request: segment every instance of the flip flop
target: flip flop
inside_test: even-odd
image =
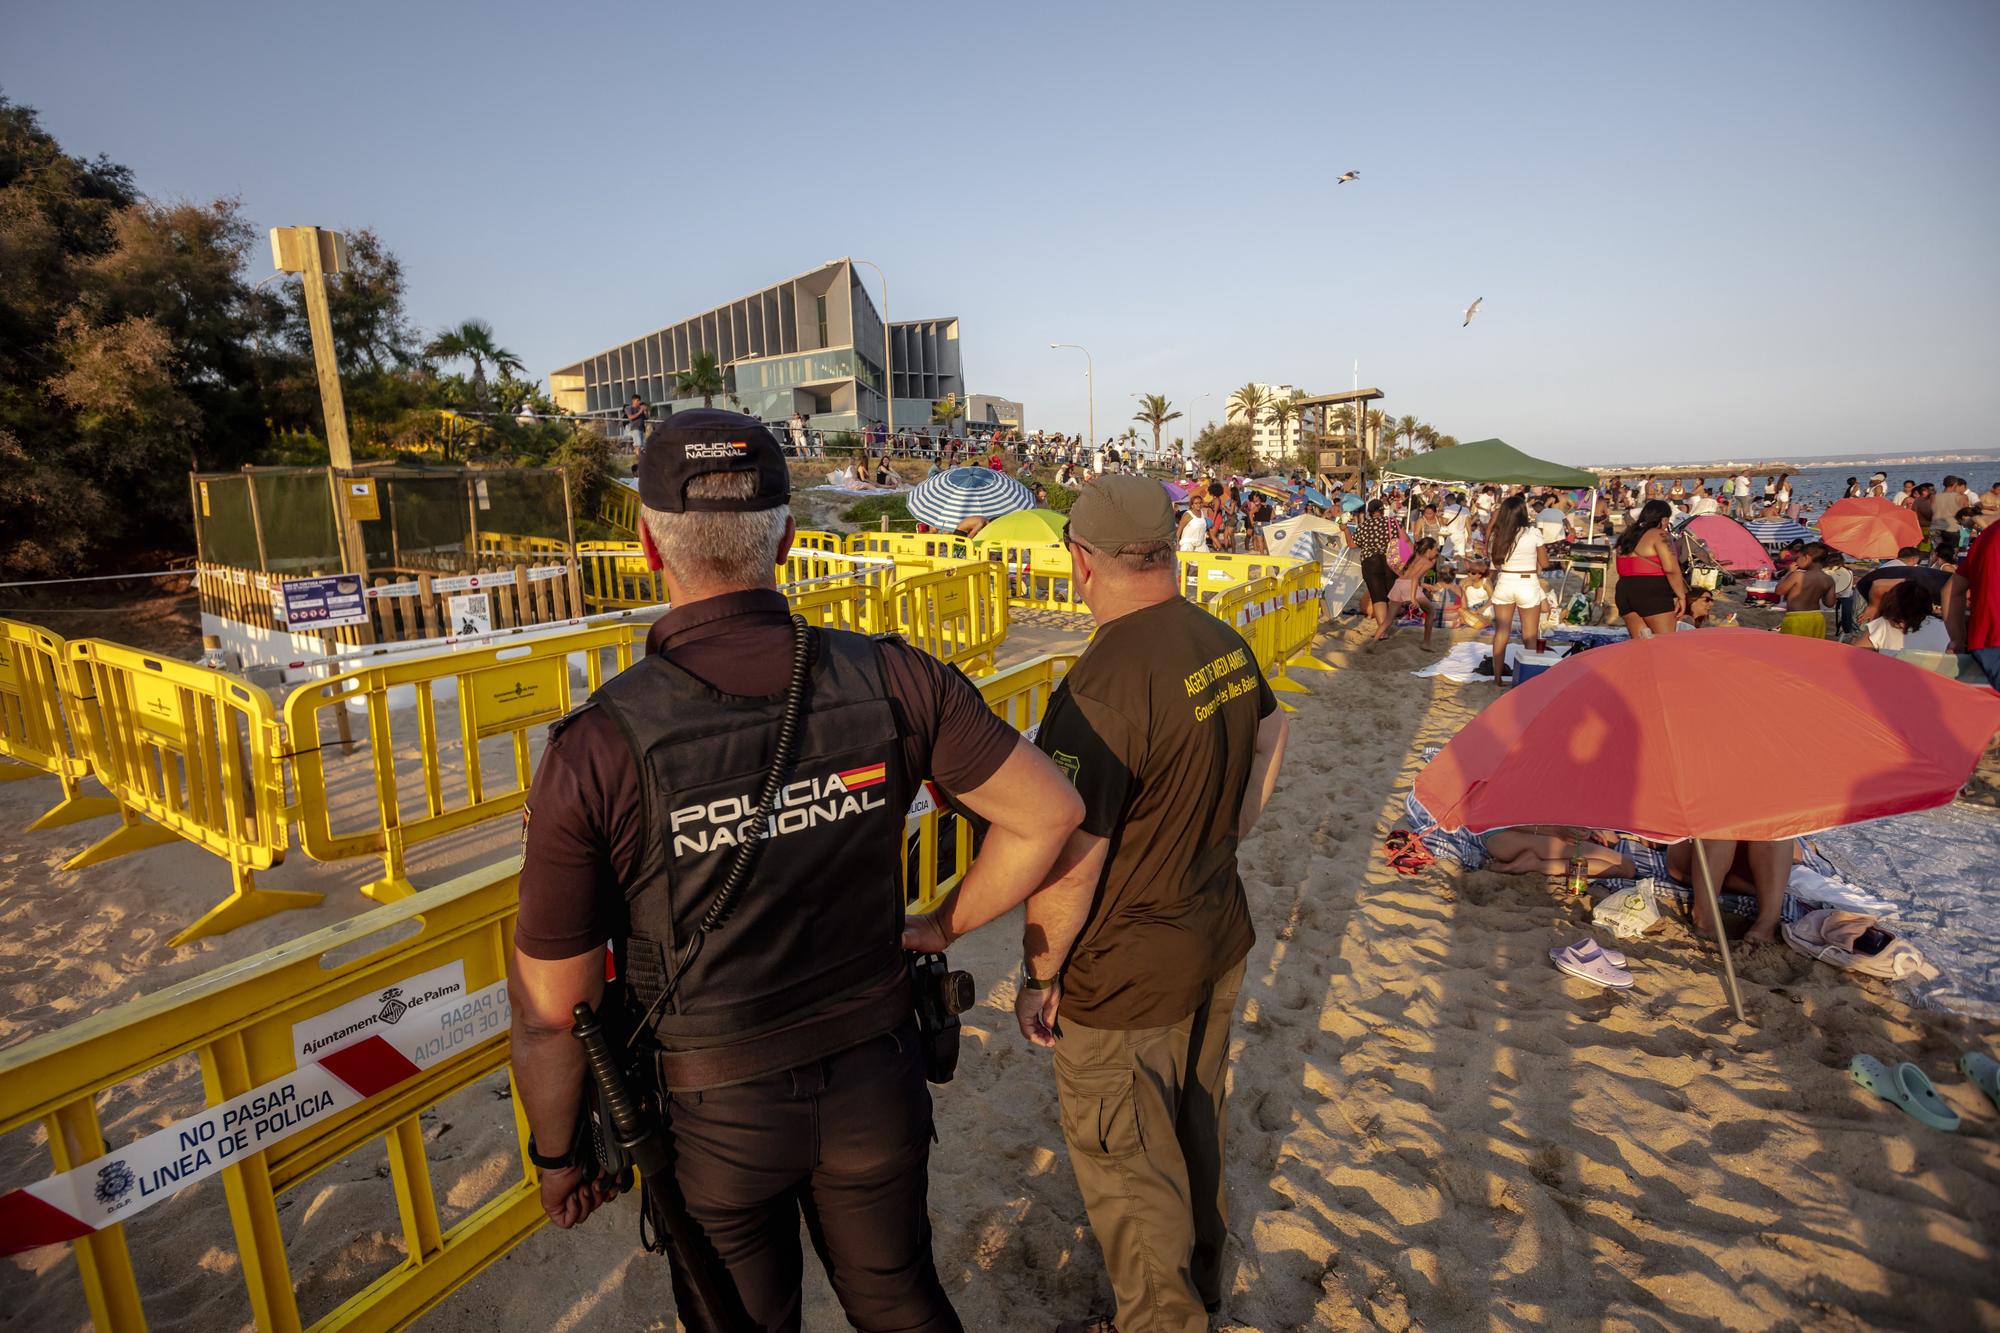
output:
[[[1579,946],[1572,946],[1557,951],[1551,955],[1553,963],[1564,973],[1609,989],[1630,989],[1634,983],[1631,974],[1612,964],[1603,950],[1592,941],[1582,941]]]
[[[1871,1055],[1857,1054],[1850,1061],[1850,1073],[1856,1083],[1899,1107],[1919,1123],[1944,1132],[1954,1132],[1960,1127],[1960,1117],[1942,1099],[1927,1076],[1912,1063],[1902,1062],[1892,1070]]]
[[[1996,1108],[2000,1108],[2000,1062],[1982,1052],[1968,1052],[1962,1055],[1958,1068],[1995,1104]]]
[[[1623,968],[1627,966],[1627,957],[1620,951],[1599,946],[1603,955],[1614,967]],[[1591,941],[1587,938],[1573,945],[1557,946],[1548,951],[1553,962],[1557,954],[1570,950],[1580,949]]]

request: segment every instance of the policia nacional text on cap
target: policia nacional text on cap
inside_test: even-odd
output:
[[[626,1148],[648,1171],[640,1209],[619,1208],[671,1257],[676,1313],[689,1329],[799,1328],[801,1205],[811,1208],[815,1249],[849,1318],[858,1328],[959,1329],[932,1262],[926,1192],[932,1119],[905,945],[932,952],[1021,902],[1042,881],[1082,810],[1058,768],[991,713],[964,675],[897,640],[807,627],[793,618],[773,576],[793,540],[787,471],[778,442],[754,418],[707,409],[677,413],[650,433],[637,467],[646,557],[663,572],[672,608],[651,630],[647,655],[553,728],[530,794],[512,971],[513,1061],[549,1217],[570,1228],[616,1197]],[[977,861],[936,913],[906,922],[901,886],[906,808],[926,777],[990,826]],[[605,946],[609,945],[618,981],[606,987]]]

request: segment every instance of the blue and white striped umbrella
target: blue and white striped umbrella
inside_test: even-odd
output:
[[[909,511],[922,522],[947,533],[955,530],[965,520],[972,517],[991,518],[1034,507],[1032,491],[1011,475],[986,468],[966,466],[953,468],[919,482],[907,499]]]
[[[1764,546],[1781,546],[1794,540],[1810,542],[1819,540],[1819,534],[1813,529],[1791,519],[1751,520],[1742,525]]]

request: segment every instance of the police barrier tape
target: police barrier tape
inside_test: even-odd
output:
[[[407,1257],[313,1324],[316,1329],[390,1329],[404,1326],[539,1227],[545,1219],[525,1153],[527,1126],[517,1099],[511,1109],[520,1151],[495,1194],[447,1230],[441,1226],[419,1114],[507,1067],[509,1016],[504,982],[516,908],[518,862],[510,860],[0,1052],[0,1133],[41,1120],[56,1175],[0,1196],[0,1254],[71,1240],[92,1322],[107,1333],[143,1330],[146,1321],[124,1223],[195,1181],[220,1173],[253,1325],[286,1333],[303,1327],[277,1209],[278,1196],[374,1140],[385,1142]],[[99,1110],[119,1088],[190,1052],[200,1056],[205,1109],[107,1153]],[[376,936],[390,941],[361,958],[335,961]]]
[[[120,804],[121,826],[65,863],[65,870],[87,866],[142,848],[184,838],[229,862],[233,891],[222,902],[170,939],[171,945],[222,932],[282,910],[319,904],[323,894],[265,890],[255,884],[254,871],[282,863],[287,843],[282,777],[277,765],[276,708],[262,689],[221,672],[152,655],[102,640],[89,639],[70,642],[70,670],[92,772]]]
[[[37,626],[0,618],[0,756],[15,762],[0,766],[0,782],[49,774],[59,779],[61,801],[28,825],[29,829],[53,828],[116,812],[118,805],[112,798],[82,794],[81,784],[91,770],[79,731],[76,694],[69,684],[68,650],[64,639]]]
[[[370,897],[389,902],[415,891],[406,876],[407,847],[522,808],[532,773],[529,731],[563,717],[574,704],[571,656],[580,657],[589,690],[632,662],[635,637],[643,637],[644,626],[618,623],[487,648],[364,665],[293,690],[283,707],[301,847],[321,862],[374,853],[383,857],[384,875],[361,889]],[[372,789],[367,818],[350,832],[336,830],[324,713],[354,707],[366,710],[367,751],[357,762]],[[498,784],[488,776],[487,742],[500,742],[505,752],[499,763],[511,782]],[[439,712],[447,688],[454,697],[453,726],[440,730]],[[415,717],[393,707],[392,691],[409,691]],[[458,754],[464,772],[446,784],[445,755]]]

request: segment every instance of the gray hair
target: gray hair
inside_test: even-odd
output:
[[[669,513],[642,506],[641,518],[662,561],[681,584],[702,587],[754,588],[775,586],[774,569],[790,511],[781,505],[766,510],[746,512],[704,511]],[[687,498],[708,500],[747,499],[756,493],[757,477],[751,472],[699,474],[687,483]]]

